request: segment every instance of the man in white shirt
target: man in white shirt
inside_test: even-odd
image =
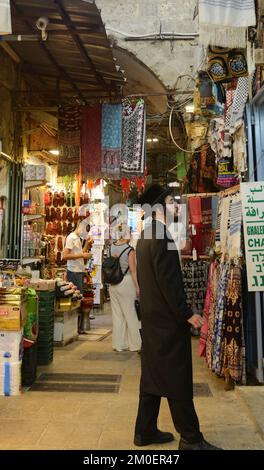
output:
[[[79,221],[76,225],[75,230],[67,237],[64,251],[63,255],[63,259],[67,261],[67,280],[77,286],[79,291],[82,293],[83,289],[83,274],[86,261],[92,257],[91,253],[87,252],[90,240],[89,237],[85,243],[84,248],[82,248],[82,242],[80,237],[83,231]]]

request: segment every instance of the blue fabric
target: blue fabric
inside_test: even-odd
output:
[[[218,198],[217,196],[212,196],[212,200],[211,204],[212,208],[212,229],[216,229],[217,216],[217,212]]]
[[[68,282],[72,282],[75,286],[77,286],[78,289],[82,294],[83,290],[83,273],[77,272],[72,272],[68,270],[67,271],[67,278]]]
[[[102,107],[102,147],[110,149],[117,149],[121,148],[122,144],[122,104],[109,105],[111,104],[104,104]]]
[[[4,368],[4,395],[6,396],[10,396],[11,391],[10,390],[10,363],[8,362],[6,362]]]

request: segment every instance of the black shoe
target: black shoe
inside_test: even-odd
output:
[[[185,440],[181,438],[180,440],[178,449],[181,450],[224,450],[209,443],[205,440],[204,439],[199,442],[195,443],[190,443]]]
[[[134,440],[134,444],[137,446],[145,446],[153,444],[160,444],[170,442],[174,440],[174,438],[173,434],[168,432],[164,432],[157,430],[155,434],[151,435],[152,436],[145,437],[141,435],[135,435]]]

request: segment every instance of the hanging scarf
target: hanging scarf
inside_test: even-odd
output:
[[[240,382],[245,383],[245,347],[243,329],[243,316],[241,296],[241,268],[237,266],[231,266],[228,276],[228,282],[226,292],[226,305],[224,313],[221,343],[221,350],[219,368],[220,375],[224,376],[227,369],[232,379],[236,382]]]
[[[190,197],[188,203],[189,201],[189,206],[190,218],[191,224],[193,224],[197,225],[202,224],[202,217],[201,198],[199,197]]]
[[[122,140],[123,148],[122,146],[121,167],[121,173],[125,175],[140,175],[144,174],[145,166],[145,130],[146,126],[145,113],[145,106],[142,100],[135,105],[125,104],[123,106],[123,119]]]
[[[80,138],[81,116],[81,111],[79,107],[71,108],[65,108],[59,107],[58,133],[59,151],[60,151],[58,167],[58,176],[71,176],[80,172]]]
[[[211,201],[212,201],[211,197],[202,197],[201,200],[202,216],[202,220],[204,229],[211,229],[212,223],[212,206]]]
[[[239,47],[246,48],[246,28],[250,26],[254,26],[256,22],[255,5],[254,0],[199,0],[199,27],[200,33],[199,40],[200,44],[207,46],[210,45],[233,48]]]
[[[230,199],[230,226],[229,230],[228,251],[230,258],[235,258],[240,256],[241,248],[241,240],[242,218],[242,208],[241,197],[240,192],[236,194],[231,196]]]
[[[120,179],[120,164],[122,141],[122,104],[116,104],[113,105],[109,104],[104,104],[102,107],[102,165],[101,163],[102,174],[112,178],[113,179]]]
[[[218,197],[216,196],[212,196],[211,202],[212,210],[212,229],[216,230],[217,215]]]
[[[81,143],[81,168],[82,176],[86,178],[89,177],[96,177],[100,175],[101,171],[101,157],[102,153],[101,142],[102,133],[101,128],[102,122],[101,124],[102,116],[101,109],[101,105],[97,105],[95,106],[88,106],[84,107],[83,111],[82,120]]]
[[[213,353],[212,370],[218,374],[220,374],[221,368],[220,362],[221,350],[221,346],[223,326],[223,322],[224,312],[226,304],[226,294],[228,278],[229,266],[227,263],[223,263],[220,268],[220,275],[217,293],[214,330],[212,341],[213,347]]]

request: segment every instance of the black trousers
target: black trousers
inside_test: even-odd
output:
[[[199,421],[194,407],[193,400],[179,401],[173,398],[167,398],[173,422],[176,430],[181,436],[184,439],[190,443],[195,443],[201,441],[203,437],[199,427]],[[140,435],[146,437],[151,437],[157,429],[157,423],[160,407],[161,397],[154,395],[144,393],[140,393],[138,412],[135,429],[135,435]]]

